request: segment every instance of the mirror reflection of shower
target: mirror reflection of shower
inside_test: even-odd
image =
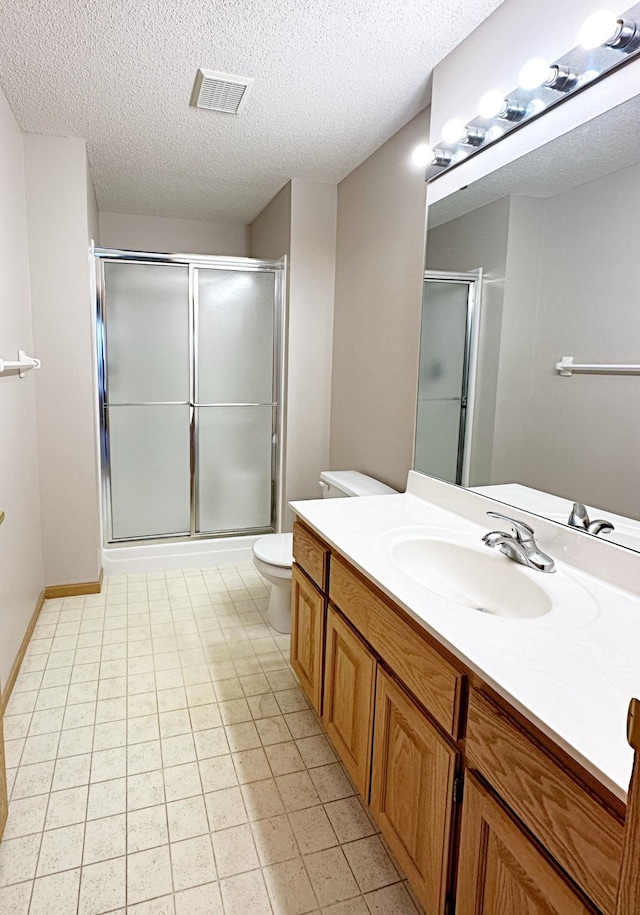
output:
[[[420,361],[414,469],[453,483],[468,485],[469,477],[476,373],[475,368],[481,298],[482,270],[465,273],[426,271],[424,277],[420,351]]]
[[[270,532],[277,529],[280,484],[283,297],[283,263],[237,258],[154,255],[97,248],[96,252],[98,301],[98,337],[102,430],[105,543],[212,537]]]

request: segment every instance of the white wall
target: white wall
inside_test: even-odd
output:
[[[287,306],[286,397],[286,444],[283,480],[282,517],[284,529],[290,529],[293,518],[287,506],[289,500],[319,497],[318,474],[329,466],[329,434],[331,391],[331,366],[336,233],[336,187],[295,179],[285,186],[251,225],[251,256],[270,259],[288,256]]]
[[[243,224],[219,220],[197,220],[101,212],[99,216],[101,244],[105,247],[114,247],[133,250],[169,253],[186,253],[212,255],[249,256],[249,227]]]
[[[337,186],[294,179],[292,183],[288,345],[287,422],[288,426],[285,477],[285,500],[316,498],[319,494],[319,474],[330,466],[329,446],[336,242]],[[288,512],[286,527],[291,527],[293,516]]]
[[[427,137],[428,111],[423,111],[341,182],[338,188],[338,209],[330,460],[332,469],[352,469],[362,471],[396,488],[404,490],[408,470],[412,467],[418,371],[419,339],[425,235],[425,187],[423,170],[410,164],[410,151]]]
[[[97,581],[100,569],[99,490],[94,417],[94,387],[93,342],[88,245],[90,230],[86,148],[83,140],[25,135],[25,168],[34,345],[43,362],[36,381],[39,462],[40,466],[42,528],[45,583],[51,585]]]
[[[14,373],[0,375],[0,510],[5,511],[5,521],[0,527],[0,684],[6,682],[44,583],[42,563],[35,399],[36,371],[21,379]],[[16,361],[19,348],[34,355],[30,307],[30,293],[23,151],[23,137],[4,96],[0,91],[0,358]]]
[[[640,457],[640,402],[637,376],[595,375],[560,376],[553,368],[564,354],[573,355],[576,362],[630,364],[638,361],[640,334],[640,275],[634,267],[640,245],[637,214],[628,202],[640,199],[640,165],[636,165],[546,200],[544,224],[540,232],[540,257],[534,257],[534,245],[523,236],[521,268],[528,271],[532,261],[536,269],[535,310],[530,322],[532,334],[520,325],[519,332],[523,350],[530,352],[530,374],[516,391],[511,384],[512,410],[519,410],[519,417],[506,425],[512,439],[507,439],[513,460],[519,459],[520,480],[545,491],[640,519],[640,491],[636,480]],[[529,441],[514,439],[518,425],[527,427]]]

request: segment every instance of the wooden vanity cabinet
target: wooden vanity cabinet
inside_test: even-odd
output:
[[[473,775],[468,774],[466,778],[459,849],[459,872],[456,902],[456,915],[591,915],[597,911],[572,888],[556,866],[494,796]]]
[[[456,773],[459,755],[406,692],[379,665],[376,692],[371,799],[371,809],[391,849],[407,875],[417,895],[428,913],[445,913],[449,877],[456,787]]]
[[[384,836],[429,915],[443,915],[447,907],[456,800],[456,777],[460,756],[451,736],[457,734],[464,675],[340,557],[332,554],[331,560],[324,685],[324,723],[328,734],[365,801],[369,800],[368,786],[371,780],[370,806]]]
[[[292,664],[359,792],[370,806],[384,836],[429,915],[445,915],[455,906],[456,915],[614,915],[622,856],[624,808],[610,793],[443,647],[409,615],[299,522],[294,530],[293,615],[291,649]],[[460,818],[459,791],[464,783],[464,804]]]
[[[329,736],[342,759],[351,779],[365,801],[369,798],[369,788],[376,674],[376,659],[363,641],[333,608],[329,607],[327,620],[324,682],[323,723]]]
[[[481,774],[518,818],[569,876],[597,906],[599,910],[610,915],[614,913],[623,845],[623,824],[576,776],[551,755],[535,738],[530,731],[518,725],[510,713],[500,707],[481,691],[473,689],[470,694],[468,710],[466,745],[467,765]]]
[[[301,569],[294,564],[292,571],[292,617],[290,647],[290,658],[291,664],[299,679],[300,684],[318,715],[322,714],[323,672],[326,617],[326,597],[307,577]]]
[[[328,580],[330,551],[328,547],[300,522],[295,521],[293,531],[293,550],[294,564],[292,570],[292,616],[290,650],[290,660],[302,687],[318,715],[322,715],[323,677]]]

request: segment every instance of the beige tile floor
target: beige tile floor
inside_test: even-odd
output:
[[[108,578],[101,595],[46,601],[4,717],[10,803],[8,824],[0,848],[0,912],[4,915],[219,915],[370,915],[413,915],[417,912],[406,885],[326,739],[288,664],[288,637],[276,634],[263,621],[268,589],[250,563],[224,568],[153,573]]]

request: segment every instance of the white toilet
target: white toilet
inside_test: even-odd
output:
[[[272,628],[282,633],[289,633],[291,628],[291,615],[290,611],[292,566],[293,562],[293,533],[267,534],[253,544],[253,563],[264,578],[271,583],[271,594],[267,611],[267,619]],[[320,476],[320,484],[323,498],[338,498],[398,493],[394,489],[364,474],[354,471],[323,471]]]

